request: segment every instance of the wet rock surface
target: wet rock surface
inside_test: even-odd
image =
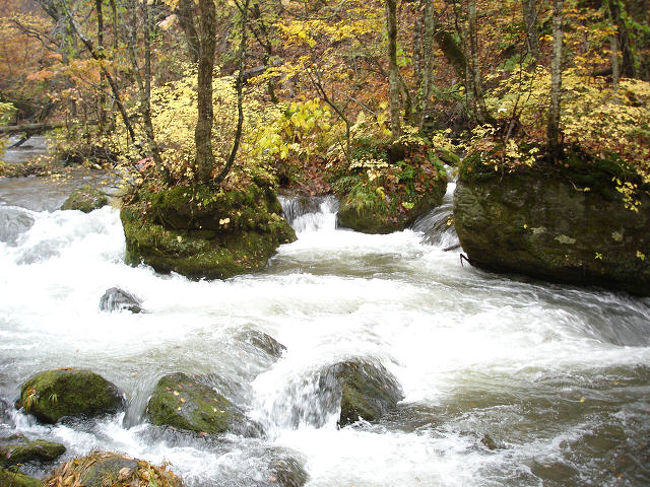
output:
[[[132,294],[119,288],[115,287],[107,290],[100,299],[99,306],[100,310],[108,312],[121,311],[129,311],[133,313],[138,313],[142,312],[141,304],[141,300]]]
[[[114,413],[124,408],[125,402],[123,393],[113,384],[94,372],[82,369],[56,369],[36,374],[22,385],[19,405],[28,413],[34,416],[40,421],[46,423],[55,423],[66,417],[91,417]]]

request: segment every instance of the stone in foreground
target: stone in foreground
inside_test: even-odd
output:
[[[80,369],[56,369],[39,373],[23,384],[19,405],[23,407],[27,413],[31,414],[44,423],[55,423],[65,417],[91,417],[115,413],[124,408],[125,401],[124,394],[113,384],[92,371]]]

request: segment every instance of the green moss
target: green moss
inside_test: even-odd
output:
[[[0,469],[0,486],[5,487],[43,487],[44,483],[39,480],[25,475],[21,473],[8,470]]]
[[[177,373],[161,378],[149,401],[147,408],[147,415],[152,423],[159,426],[172,426],[179,429],[214,434],[224,433],[230,429],[234,423],[243,421],[243,417],[231,404],[227,399],[211,388],[182,373]]]
[[[63,210],[78,210],[87,213],[104,206],[108,204],[108,200],[107,196],[98,190],[90,187],[91,186],[85,186],[85,187],[75,190],[64,203],[61,208]]]
[[[218,191],[208,185],[194,187],[180,186],[154,193],[142,190],[135,201],[122,209],[121,216],[126,238],[126,262],[135,265],[144,263],[163,273],[176,272],[191,278],[227,278],[263,268],[280,244],[295,241],[295,233],[281,215],[281,208],[274,193],[253,185],[245,190],[228,192]]]
[[[20,404],[29,413],[33,415],[42,422],[55,423],[65,416],[93,416],[116,412],[124,406],[124,399],[122,394],[116,386],[99,375],[87,370],[75,369],[57,369],[39,373],[24,383],[21,389],[21,397]]]
[[[54,460],[66,452],[66,447],[60,444],[41,440],[30,442],[22,435],[15,435],[0,441],[0,467],[4,467],[35,461],[45,462]]]
[[[379,420],[381,416],[391,409],[395,408],[402,397],[402,392],[396,380],[383,366],[379,366],[365,362],[344,362],[334,366],[334,374],[342,390],[341,409],[339,424],[344,425],[353,423],[362,418],[367,421],[371,422]]]

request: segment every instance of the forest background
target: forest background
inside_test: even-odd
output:
[[[443,163],[457,165],[462,155],[480,154],[480,169],[470,157],[460,171],[510,171],[537,164],[566,164],[577,154],[581,164],[615,164],[616,184],[633,211],[636,191],[647,191],[650,184],[650,37],[648,0],[416,0],[410,1],[314,0],[3,0],[0,17],[0,112],[3,125],[54,129],[49,137],[58,164],[121,167],[129,171],[136,186],[147,180],[161,187],[210,181],[230,189],[261,180],[311,194],[362,189],[368,198],[385,199],[392,192],[427,192],[427,174],[436,174]],[[408,211],[408,200],[394,211]]]

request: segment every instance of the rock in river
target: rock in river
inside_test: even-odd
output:
[[[39,421],[46,423],[55,423],[65,417],[91,417],[113,413],[123,409],[125,402],[124,394],[113,384],[97,374],[88,370],[78,369],[55,369],[36,374],[22,385],[19,405],[23,407],[27,413],[34,415]]]
[[[46,481],[47,485],[78,485],[86,487],[131,487],[135,486],[178,487],[183,487],[183,481],[166,467],[159,467],[148,463],[144,461],[113,453],[106,453],[94,452],[88,456],[71,460],[54,471]]]
[[[211,387],[183,373],[176,373],[164,376],[159,381],[148,403],[146,411],[149,419],[154,425],[163,426],[170,426],[184,430],[214,434],[233,432],[255,436],[259,433],[259,429],[247,419],[241,411],[226,398]]]
[[[340,391],[340,409],[339,426],[351,424],[361,419],[370,422],[376,422],[386,413],[397,406],[398,401],[403,398],[401,388],[394,376],[387,371],[383,365],[361,360],[341,362],[327,368],[321,382],[324,387],[330,387],[334,383]]]
[[[57,443],[42,440],[30,441],[23,434],[14,434],[5,438],[0,438],[0,468],[34,461],[41,462],[48,462],[56,459],[63,454],[66,450],[65,446]]]
[[[107,290],[104,295],[100,298],[100,302],[99,304],[100,310],[109,312],[118,311],[129,311],[133,313],[139,313],[142,311],[141,304],[141,300],[130,293],[115,287]]]
[[[614,288],[645,296],[650,295],[650,197],[642,190],[638,191],[639,211],[627,209],[621,196],[611,181],[612,174],[599,174],[595,168],[583,172],[561,169],[546,172],[533,168],[510,174],[459,179],[454,198],[454,220],[459,239],[472,264],[492,271],[520,273],[548,280]]]

